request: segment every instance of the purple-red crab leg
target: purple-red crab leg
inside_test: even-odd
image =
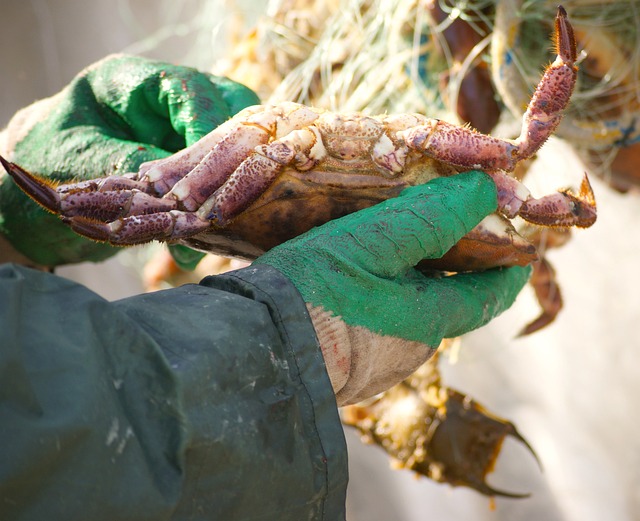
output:
[[[210,223],[201,221],[195,215],[177,210],[177,201],[171,199],[157,198],[149,194],[151,188],[148,183],[125,177],[110,177],[82,182],[70,185],[56,185],[34,176],[17,165],[9,162],[0,156],[0,162],[16,183],[30,196],[47,209],[58,215],[78,233],[98,241],[107,241],[117,244],[140,244],[162,237],[171,237],[176,229],[192,235],[208,228]],[[84,216],[91,215],[90,219]]]
[[[317,112],[296,103],[285,103],[270,112],[254,112],[258,107],[246,109],[241,122],[231,121],[215,130],[196,144],[169,158],[142,164],[138,173],[119,177],[115,176],[60,186],[34,176],[17,165],[0,158],[2,165],[24,191],[47,209],[57,214],[78,233],[96,240],[125,245],[141,244],[156,239],[173,240],[191,236],[209,228],[212,220],[222,227],[230,217],[235,216],[266,190],[285,165],[293,165],[301,171],[316,164],[308,158],[319,137],[316,132],[306,129],[318,116]],[[195,168],[191,168],[192,161],[200,161]]]
[[[16,183],[30,196],[50,211],[58,215],[78,233],[95,240],[106,241],[116,244],[140,244],[163,237],[171,238],[177,230],[189,236],[209,228],[209,223],[201,220],[194,214],[177,210],[177,201],[173,199],[158,198],[149,194],[151,187],[148,183],[125,177],[110,177],[82,182],[70,185],[56,185],[34,176],[17,165],[7,161],[0,156],[0,162]],[[91,214],[91,218],[84,217]]]
[[[421,151],[439,160],[463,167],[485,169],[491,171],[501,170],[512,172],[519,161],[531,157],[544,143],[557,127],[568,104],[575,85],[577,75],[576,58],[576,46],[572,28],[568,21],[566,12],[560,5],[555,22],[555,37],[557,56],[554,62],[546,68],[525,113],[520,136],[514,140],[505,140],[479,133],[469,127],[462,127],[440,120],[430,120],[428,124],[411,128],[404,132],[404,140],[410,148]]]
[[[569,191],[565,190],[538,198],[533,198],[527,188],[515,179],[502,172],[489,172],[496,184],[498,191],[498,206],[502,214],[509,218],[519,216],[531,223],[549,227],[568,227],[575,226],[585,228],[591,226],[596,221],[597,215],[595,197],[586,173],[585,173],[577,196]]]
[[[293,103],[284,103],[265,112],[261,106],[250,107],[231,120],[216,129],[197,143],[171,157],[141,165],[139,176],[154,184],[157,194],[178,200],[186,211],[197,211],[223,184],[234,186],[240,171],[245,179],[239,179],[243,193],[248,189],[254,192],[243,196],[248,202],[245,207],[269,186],[282,166],[294,162],[296,153],[283,155],[281,142],[283,138],[290,144],[291,151],[297,145],[289,135],[312,124],[318,117],[318,113],[304,106]],[[262,158],[252,159],[252,152],[257,152]],[[303,145],[308,153],[311,145]],[[243,208],[232,213],[237,215]]]

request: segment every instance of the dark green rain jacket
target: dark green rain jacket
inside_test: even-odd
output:
[[[76,283],[51,275],[12,265],[0,265],[0,520],[162,521],[167,520],[343,520],[347,478],[346,447],[332,390],[307,310],[295,288],[274,268],[262,265],[203,280],[200,284],[109,302]]]

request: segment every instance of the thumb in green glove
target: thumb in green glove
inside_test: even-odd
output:
[[[454,337],[484,325],[511,305],[531,273],[528,268],[495,269],[480,273],[463,273],[440,278],[426,276],[413,267],[421,260],[440,257],[487,215],[497,210],[496,186],[486,173],[469,172],[407,189],[398,197],[324,225],[273,249],[255,262],[273,265],[290,279],[300,292],[309,309],[339,406],[357,402],[385,390],[408,376],[431,356],[443,338]]]
[[[257,96],[248,88],[224,78],[202,73],[194,69],[128,56],[111,56],[91,66],[80,74],[59,94],[24,109],[13,118],[0,141],[0,153],[34,173],[55,181],[90,179],[110,174],[137,171],[140,163],[165,157],[195,142],[243,108],[259,102]],[[113,255],[119,250],[107,244],[93,242],[77,235],[54,216],[48,214],[26,196],[5,177],[0,177],[0,233],[18,251],[36,263],[50,267],[62,264],[91,260],[98,261]]]

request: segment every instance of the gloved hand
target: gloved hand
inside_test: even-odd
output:
[[[225,78],[202,73],[192,68],[175,66],[138,57],[111,56],[91,66],[80,74],[60,93],[18,112],[0,138],[0,153],[34,173],[55,181],[94,178],[115,173],[135,172],[142,162],[165,157],[193,143],[245,107],[260,102],[250,89]],[[47,213],[22,193],[2,171],[0,179],[0,234],[19,252],[36,264],[51,267],[62,264],[86,261],[99,261],[112,255],[119,250],[107,244],[93,242],[74,233],[56,217]]]
[[[428,277],[413,268],[421,259],[440,257],[481,220],[497,208],[496,186],[486,173],[470,172],[446,178],[436,179],[425,185],[408,188],[396,198],[328,223],[273,249],[254,262],[273,265],[290,279],[300,292],[310,313],[339,406],[357,402],[390,388],[413,372],[432,355],[443,338],[454,337],[484,325],[511,305],[530,275],[530,268],[495,269],[480,273],[463,273],[445,277]]]

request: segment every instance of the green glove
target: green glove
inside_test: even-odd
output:
[[[6,130],[4,155],[34,173],[54,180],[89,179],[115,173],[135,172],[142,162],[165,157],[195,142],[243,108],[259,102],[257,96],[248,88],[224,78],[202,73],[190,68],[175,66],[138,57],[111,56],[93,65],[79,75],[59,94],[28,107],[15,116]],[[85,261],[98,261],[115,254],[119,250],[107,244],[93,242],[74,233],[55,216],[48,214],[21,192],[3,173],[0,178],[0,232],[16,250],[37,264],[49,266]]]
[[[444,277],[427,277],[413,267],[422,259],[440,257],[487,215],[497,209],[496,187],[488,175],[480,172],[469,172],[407,189],[398,197],[324,225],[271,250],[255,262],[273,265],[290,279],[300,292],[309,310],[339,404],[355,403],[389,388],[408,376],[431,356],[443,338],[454,337],[484,325],[511,305],[530,274],[530,268],[495,269],[481,273],[465,273]]]

